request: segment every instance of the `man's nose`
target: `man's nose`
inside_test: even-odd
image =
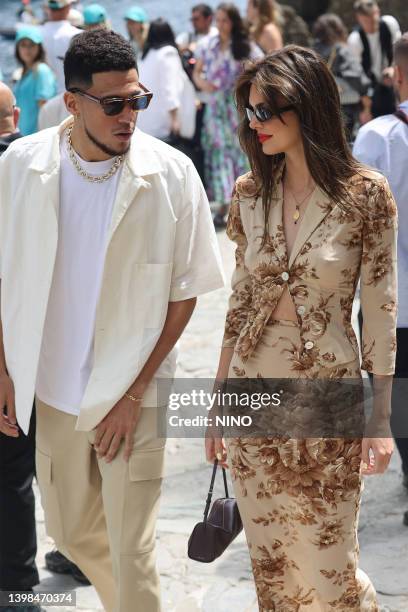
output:
[[[120,113],[119,120],[122,123],[134,123],[136,118],[137,112],[136,110],[135,112],[127,102],[122,112]]]

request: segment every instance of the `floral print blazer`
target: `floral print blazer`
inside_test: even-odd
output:
[[[232,279],[232,292],[229,302],[223,342],[223,347],[233,347],[244,362],[249,358],[255,349],[286,285],[295,304],[302,342],[297,355],[295,369],[307,376],[317,376],[320,368],[340,365],[359,359],[359,350],[351,322],[352,305],[359,279],[363,320],[362,347],[362,368],[379,375],[392,375],[394,371],[396,346],[395,332],[397,299],[396,269],[397,208],[387,181],[381,174],[368,170],[350,179],[350,191],[354,200],[341,205],[333,203],[318,186],[309,202],[299,228],[291,254],[288,260],[282,217],[283,196],[282,167],[277,178],[270,212],[268,238],[264,247],[259,251],[263,234],[264,222],[261,196],[251,172],[237,179],[227,225],[227,236],[236,243],[236,266]]]

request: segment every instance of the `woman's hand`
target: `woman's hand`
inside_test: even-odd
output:
[[[362,468],[361,473],[364,475],[371,475],[384,473],[388,467],[394,448],[394,442],[392,437],[385,438],[364,438],[362,444]]]
[[[206,432],[205,445],[206,454],[206,458],[208,462],[213,463],[217,459],[221,467],[228,468],[227,459],[227,455],[225,443],[223,438],[219,437],[219,433],[216,429],[212,427],[208,427]]]

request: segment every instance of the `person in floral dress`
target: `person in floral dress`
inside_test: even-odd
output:
[[[236,178],[248,169],[248,163],[245,155],[240,147],[237,134],[238,126],[238,117],[234,99],[234,86],[237,78],[243,69],[244,61],[250,58],[262,57],[262,52],[249,39],[249,34],[236,7],[232,4],[220,4],[216,12],[216,23],[218,32],[207,36],[198,45],[195,52],[196,61],[193,78],[197,87],[208,95],[203,119],[202,142],[205,164],[205,176],[209,199],[219,204],[219,210],[214,219],[215,226],[225,226],[225,215],[227,211]]]
[[[363,475],[385,472],[393,450],[389,419],[392,379],[395,363],[397,209],[386,178],[358,163],[350,153],[343,128],[338,88],[326,64],[314,51],[290,45],[247,68],[239,79],[236,92],[239,113],[242,118],[240,138],[251,163],[252,171],[237,179],[226,232],[236,244],[236,259],[217,380],[250,385],[277,381],[294,386],[302,384],[304,391],[283,397],[279,412],[273,410],[267,427],[252,437],[240,434],[223,440],[220,431],[209,427],[206,440],[207,459],[229,466],[247,538],[261,612],[379,612],[375,589],[367,575],[358,566],[357,526]],[[361,420],[361,404],[345,401],[347,418],[334,418],[341,413],[340,395],[323,402],[327,384],[342,381],[342,391],[355,385],[358,397],[363,369],[373,374],[374,396],[372,417],[357,434],[347,423]],[[352,306],[359,278],[363,316],[362,361],[351,321]],[[325,434],[313,424],[327,421],[332,414],[337,426]]]

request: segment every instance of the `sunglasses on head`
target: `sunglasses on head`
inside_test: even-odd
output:
[[[288,105],[278,108],[276,113],[269,109],[269,108],[262,104],[257,105],[253,107],[248,104],[248,105],[245,109],[247,117],[250,122],[254,116],[258,122],[263,123],[270,120],[274,117],[280,116],[284,113],[295,109],[295,105]]]
[[[133,111],[139,112],[147,109],[154,94],[150,92],[139,82],[139,86],[143,91],[145,93],[136,94],[129,97],[104,97],[100,98],[87,93],[77,88],[68,89],[70,92],[80,95],[100,104],[105,115],[110,116],[120,115],[127,103]]]

